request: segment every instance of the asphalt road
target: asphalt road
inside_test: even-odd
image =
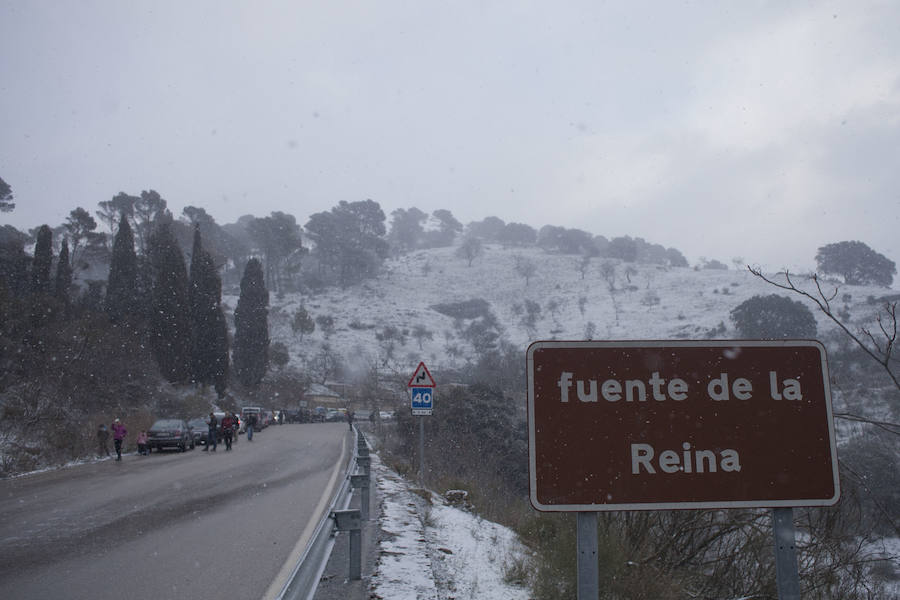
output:
[[[217,452],[155,453],[148,456],[126,455],[121,462],[107,460],[24,477],[0,481],[0,599],[54,598],[127,600],[222,597],[240,599],[270,598],[279,592],[339,481],[354,442],[345,423],[272,426],[255,434],[251,443],[243,435],[230,453],[221,444]]]

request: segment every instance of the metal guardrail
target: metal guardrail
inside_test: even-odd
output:
[[[357,442],[353,445],[352,454],[345,473],[343,483],[333,497],[331,503],[324,513],[308,545],[291,574],[287,582],[278,596],[276,600],[312,600],[316,592],[319,581],[330,557],[334,544],[335,519],[333,517],[335,511],[345,509],[349,506],[352,494],[351,477],[356,470],[359,453],[358,448],[367,444],[361,431],[354,426]]]

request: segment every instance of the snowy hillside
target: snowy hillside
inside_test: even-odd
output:
[[[433,310],[433,305],[480,298],[488,302],[503,329],[504,338],[524,351],[533,339],[700,339],[737,337],[728,312],[753,295],[788,294],[762,281],[745,270],[699,270],[624,263],[594,258],[582,278],[579,256],[549,254],[537,248],[508,249],[491,245],[470,265],[454,255],[454,247],[420,251],[387,261],[379,277],[346,289],[329,289],[313,294],[288,294],[271,298],[270,330],[273,342],[282,342],[290,349],[290,367],[302,370],[325,342],[347,360],[388,362],[411,371],[421,359],[434,370],[457,366],[471,356],[471,346],[462,338],[453,318]],[[870,319],[878,305],[866,301],[891,292],[883,288],[844,286],[838,295],[841,307],[847,305],[854,323]],[[302,304],[314,318],[325,315],[334,318],[334,330],[329,336],[319,328],[301,340],[289,324],[294,313]],[[407,331],[407,338],[392,350],[375,338],[387,326]],[[532,329],[524,324],[524,306],[528,300],[541,307]],[[516,259],[532,261],[536,273],[527,281],[515,271]],[[600,271],[604,262],[615,264],[613,294]],[[815,310],[821,340],[835,327]],[[412,332],[418,326],[427,334],[417,339]],[[237,299],[233,296],[224,299],[232,311]]]

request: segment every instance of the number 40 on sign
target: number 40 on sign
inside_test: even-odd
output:
[[[433,410],[433,388],[423,387],[410,387],[412,415],[431,415]]]

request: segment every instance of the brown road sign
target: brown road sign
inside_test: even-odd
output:
[[[654,509],[816,506],[836,504],[840,493],[825,349],[816,341],[716,341],[535,342],[527,350],[530,497],[535,509],[547,511],[646,510]]]

